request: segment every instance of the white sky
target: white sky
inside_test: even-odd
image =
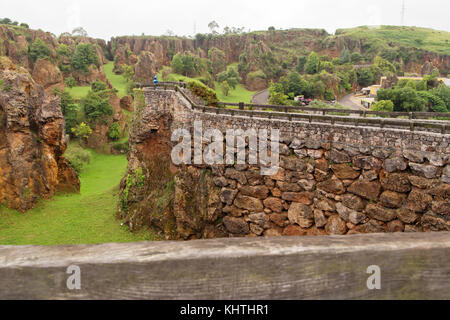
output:
[[[2,0],[0,4],[0,16],[27,23],[33,28],[52,32],[57,35],[63,32],[71,31],[76,27],[81,26],[85,28],[90,36],[109,40],[112,36],[129,35],[162,35],[169,29],[177,35],[194,35],[194,24],[197,32],[208,32],[208,23],[213,20],[217,21],[221,29],[226,26],[235,27],[243,27],[247,30],[266,30],[270,25],[280,29],[309,27],[307,28],[323,28],[332,33],[338,28],[353,27],[363,25],[401,25],[401,16],[402,0],[261,0],[257,1],[241,0],[127,0],[20,0],[8,1]],[[450,0],[405,0],[406,11],[405,18],[405,25],[427,27],[450,32]]]

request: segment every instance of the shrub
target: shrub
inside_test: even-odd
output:
[[[66,126],[65,125],[66,134],[72,135],[73,133],[72,128],[75,128],[78,124],[78,107],[69,93],[64,91],[63,92],[57,91],[56,93],[60,96],[61,102],[61,110],[63,114]]]
[[[113,149],[117,151],[125,153],[129,151],[129,144],[128,139],[127,141],[120,143],[116,143],[113,145]]]
[[[86,123],[82,122],[81,124],[71,129],[74,135],[82,139],[87,139],[92,133],[92,129]]]
[[[44,59],[49,57],[51,53],[50,49],[49,48],[41,39],[37,38],[33,43],[30,48],[30,57],[31,57],[33,61],[35,61],[39,59]]]
[[[72,66],[68,65],[61,64],[59,67],[59,68],[63,73],[67,73],[66,74],[71,72],[71,67]]]
[[[108,86],[103,82],[99,80],[98,80],[91,84],[91,87],[92,91],[96,92],[100,92],[108,89]]]
[[[110,127],[108,134],[108,137],[112,140],[118,140],[120,139],[122,134],[120,125],[118,122],[114,122]]]
[[[70,76],[65,80],[65,84],[70,88],[74,87],[75,85],[76,87],[76,82],[72,75]]]
[[[371,106],[371,110],[373,111],[388,112],[393,112],[394,110],[394,104],[392,101],[388,100],[380,100]]]
[[[79,71],[88,72],[89,70],[89,66],[93,64],[94,65],[99,66],[99,63],[97,55],[91,43],[87,43],[85,44],[80,44],[77,46],[72,58],[71,63],[75,70]]]
[[[218,99],[215,91],[202,84],[201,82],[195,81],[190,81],[192,82],[188,82],[187,86],[190,91],[195,95],[199,97],[208,105],[213,105],[217,103]]]
[[[98,92],[90,91],[85,98],[81,99],[80,104],[84,112],[87,119],[91,122],[95,122],[113,114],[113,109],[109,102],[109,93],[105,92]]]
[[[85,165],[90,163],[91,159],[91,153],[88,151],[81,148],[70,148],[64,155],[68,160],[70,164],[78,174],[80,174]]]
[[[65,56],[69,56],[69,51],[67,45],[63,44],[61,44],[56,50],[57,56],[60,57]]]
[[[235,89],[241,80],[241,79],[238,72],[237,72],[236,68],[232,67],[228,67],[228,69],[227,70],[222,72],[217,75],[217,80],[222,83],[226,81],[231,88]]]

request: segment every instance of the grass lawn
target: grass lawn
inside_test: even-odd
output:
[[[72,88],[66,88],[66,91],[69,92],[75,101],[78,101],[86,96],[91,89],[91,87],[89,86],[76,86]]]
[[[228,96],[223,95],[221,88],[221,84],[217,82],[215,83],[217,96],[219,100],[219,101],[233,103],[240,103],[238,102],[250,103],[252,97],[256,92],[246,90],[241,84],[237,85],[235,90],[231,89],[230,90]]]
[[[126,170],[127,160],[125,155],[104,155],[91,151],[92,155],[91,163],[84,169],[81,175],[81,194],[56,195],[50,200],[41,202],[33,209],[23,214],[16,211],[4,208],[0,208],[0,245],[52,245],[75,244],[93,244],[113,242],[131,242],[151,240],[159,240],[157,236],[146,230],[136,234],[131,233],[126,226],[121,226],[120,221],[115,218],[118,200],[118,185]],[[72,144],[70,148],[77,147]]]
[[[118,94],[119,98],[121,98],[127,95],[127,89],[126,91],[127,82],[124,76],[115,74],[113,71],[114,66],[114,62],[109,62],[103,66],[105,74],[108,80],[110,81],[114,88],[118,90]]]

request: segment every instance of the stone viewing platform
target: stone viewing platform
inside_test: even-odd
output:
[[[374,127],[352,123],[327,123],[319,118],[311,120],[285,119],[294,113],[283,113],[285,118],[279,118],[280,113],[267,111],[261,117],[251,110],[236,110],[198,105],[189,90],[173,85],[165,88],[145,88],[142,93],[142,102],[135,113],[130,139],[131,149],[127,179],[137,179],[136,172],[141,172],[142,187],[122,185],[123,207],[119,209],[121,217],[133,228],[148,226],[162,233],[169,239],[186,239],[255,236],[335,235],[391,232],[450,231],[450,164],[450,133],[413,130],[408,126],[404,128]],[[280,170],[274,176],[262,176],[258,165],[171,165],[170,152],[176,143],[171,141],[171,133],[178,128],[192,129],[195,121],[201,121],[203,127],[216,129],[224,133],[230,129],[280,129]],[[431,123],[446,129],[449,121],[422,120]],[[374,119],[388,123],[395,119]],[[156,190],[168,190],[165,195]],[[165,203],[161,214],[161,200]],[[155,175],[160,182],[155,184]]]

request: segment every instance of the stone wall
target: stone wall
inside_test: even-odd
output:
[[[259,165],[183,165],[170,168],[174,178],[173,202],[165,223],[158,224],[167,237],[187,239],[238,236],[322,235],[389,232],[450,231],[450,167],[449,163],[450,147],[450,135],[389,129],[357,127],[303,122],[227,116],[194,111],[185,97],[174,91],[158,91],[146,89],[146,101],[139,116],[134,118],[140,134],[131,134],[131,145],[129,176],[141,167],[148,185],[152,178],[143,154],[162,155],[156,148],[146,150],[146,141],[164,136],[166,160],[173,145],[168,134],[176,128],[192,129],[193,121],[202,121],[204,128],[215,128],[224,132],[228,129],[280,129],[280,169],[275,176],[261,176]],[[139,199],[150,193],[136,188],[126,198],[132,208],[137,208],[134,215],[156,215],[139,206]]]

